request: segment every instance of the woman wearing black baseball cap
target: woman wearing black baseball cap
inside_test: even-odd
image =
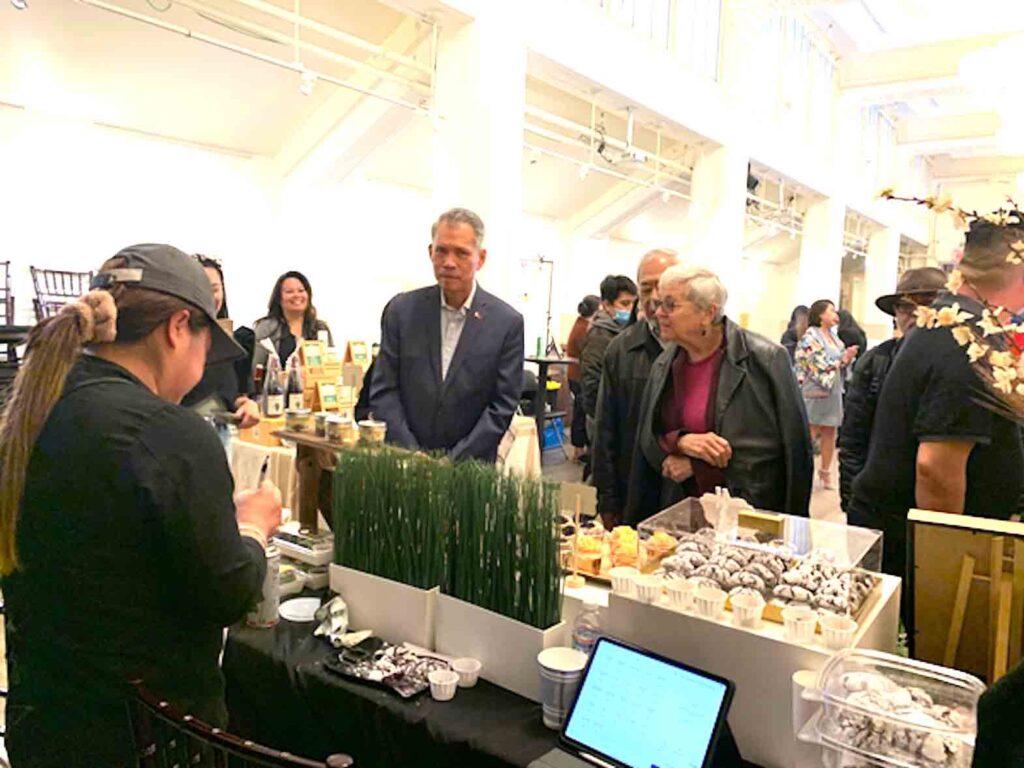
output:
[[[233,483],[219,439],[200,417],[177,404],[202,376],[205,363],[237,357],[241,350],[217,324],[211,285],[200,265],[184,253],[167,245],[140,245],[124,249],[102,266],[88,295],[32,329],[26,355],[0,422],[0,569],[6,601],[10,690],[7,711],[7,749],[17,767],[134,765],[133,743],[126,712],[131,680],[140,679],[157,695],[214,724],[226,725],[223,679],[218,664],[223,627],[239,619],[259,596],[266,567],[265,543],[280,521],[280,494],[270,485],[232,497]]]

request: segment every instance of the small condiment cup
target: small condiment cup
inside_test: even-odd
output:
[[[751,594],[743,593],[733,596],[730,600],[735,625],[743,628],[756,629],[761,626],[765,602],[761,594]]]
[[[446,669],[432,670],[428,675],[432,699],[439,701],[448,701],[454,698],[460,677],[458,673],[454,671]]]
[[[790,606],[782,610],[782,616],[786,641],[794,643],[808,644],[812,642],[817,624],[817,614],[812,608],[801,606]]]
[[[825,646],[831,650],[841,650],[852,646],[855,634],[858,628],[857,622],[848,616],[829,615],[821,618],[820,623]]]
[[[706,618],[719,619],[723,617],[727,595],[723,590],[708,586],[702,586],[697,588],[695,595],[695,601],[700,615]]]
[[[615,594],[624,595],[628,595],[633,594],[635,586],[634,582],[639,573],[635,567],[629,566],[618,566],[610,569],[609,574],[612,580],[612,589]]]
[[[476,685],[482,665],[479,660],[471,658],[459,658],[452,661],[451,666],[453,671],[458,674],[458,687],[466,688],[470,688]]]
[[[666,584],[666,590],[668,594],[670,604],[681,609],[688,610],[693,608],[696,586],[693,582],[683,579],[671,579]]]
[[[634,583],[638,599],[642,602],[652,604],[656,604],[660,600],[665,582],[663,576],[647,575],[642,575],[635,578]]]

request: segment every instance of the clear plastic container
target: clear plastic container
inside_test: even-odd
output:
[[[674,552],[662,556],[657,566],[670,578],[699,578],[703,584],[713,583],[732,596],[740,592],[758,591],[770,606],[769,619],[789,605],[802,605],[829,613],[859,618],[878,586],[881,561],[881,534],[876,530],[746,508],[736,511],[736,526],[731,521],[723,528],[720,521],[723,502],[736,502],[711,496],[706,500],[687,498],[638,524],[642,550],[656,537],[677,542]]]
[[[596,644],[598,639],[603,633],[603,624],[601,620],[599,604],[591,602],[584,602],[583,607],[574,620],[572,632],[572,647],[589,655]]]
[[[903,768],[968,768],[971,764],[976,728],[977,703],[986,686],[977,678],[962,672],[874,651],[847,649],[834,655],[822,670],[818,680],[818,693],[824,706],[818,725],[818,736],[824,746],[872,763]]]

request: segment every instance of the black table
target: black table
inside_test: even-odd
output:
[[[534,397],[534,412],[540,451],[540,460],[543,465],[544,447],[544,434],[548,370],[551,365],[567,365],[579,363],[578,359],[572,358],[544,357],[526,357],[525,362],[537,364],[538,368],[537,390]]]
[[[230,630],[223,660],[232,732],[298,755],[320,760],[340,750],[354,756],[357,768],[388,768],[392,766],[525,766],[554,747],[558,736],[542,724],[541,706],[482,680],[473,689],[460,689],[452,702],[434,702],[428,692],[408,701],[384,689],[350,681],[326,670],[321,662],[332,652],[326,642],[311,635],[313,624],[296,624],[282,620],[277,627],[265,631],[236,626]]]
[[[434,702],[428,692],[410,700],[371,685],[352,682],[325,669],[322,661],[333,652],[326,642],[312,636],[313,623],[297,624],[283,620],[275,627],[264,631],[237,625],[229,631],[223,659],[231,733],[311,759],[324,760],[328,754],[343,752],[353,755],[357,768],[391,768],[395,766],[456,766],[460,768],[525,766],[557,745],[557,734],[543,726],[540,705],[480,679],[473,689],[460,689],[452,702]],[[717,767],[734,768],[743,764],[728,730],[719,741]]]

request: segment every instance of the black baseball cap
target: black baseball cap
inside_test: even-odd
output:
[[[207,365],[237,359],[245,356],[245,350],[217,323],[216,308],[210,281],[199,262],[173,246],[162,244],[138,244],[123,249],[114,256],[125,260],[122,267],[99,272],[92,280],[91,288],[98,289],[108,288],[115,284],[129,285],[154,291],[181,299],[204,313],[210,321],[212,342],[207,357]]]

